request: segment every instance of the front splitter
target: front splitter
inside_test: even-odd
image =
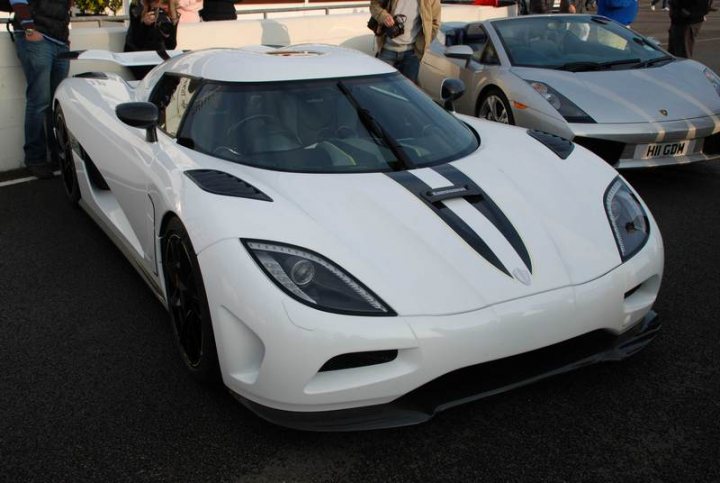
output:
[[[275,424],[295,429],[310,431],[351,431],[380,429],[413,425],[428,421],[436,414],[452,407],[504,392],[553,376],[605,361],[619,361],[629,357],[642,349],[654,339],[662,326],[655,311],[650,311],[643,319],[628,330],[619,335],[603,330],[595,331],[549,346],[529,352],[456,370],[435,379],[389,403],[378,405],[330,411],[308,412],[298,412],[279,410],[258,404],[233,392],[233,395],[252,411],[261,417]]]

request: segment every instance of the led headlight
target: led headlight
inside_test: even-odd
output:
[[[705,68],[703,72],[708,81],[712,84],[717,94],[720,95],[720,77],[717,76],[713,71],[708,68]]]
[[[604,202],[609,221],[623,262],[629,259],[643,247],[649,236],[649,224],[647,215],[636,196],[620,178],[616,178],[607,189]]]
[[[548,85],[542,82],[527,80],[533,89],[538,93],[569,122],[576,123],[595,123],[595,121],[586,113],[571,101]]]
[[[302,303],[321,310],[352,315],[368,315],[391,316],[397,315],[383,301],[360,282],[331,261],[314,252],[294,246],[273,242],[257,240],[242,240],[249,252],[263,270],[275,284],[289,295]]]

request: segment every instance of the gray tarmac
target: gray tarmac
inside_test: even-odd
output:
[[[66,204],[59,179],[0,187],[0,481],[542,481],[575,482],[587,481],[720,482],[720,251],[720,163],[702,163],[694,165],[623,173],[646,200],[658,222],[666,244],[666,270],[656,309],[664,324],[662,333],[645,351],[624,362],[595,366],[447,411],[424,425],[392,430],[334,434],[303,433],[274,426],[255,417],[220,388],[201,386],[185,373],[173,347],[167,314],[126,260],[88,216]],[[720,15],[712,13],[697,47],[697,58],[719,71]],[[665,12],[650,12],[645,4],[635,28],[663,40],[669,23]]]

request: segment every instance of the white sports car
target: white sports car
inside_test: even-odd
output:
[[[447,112],[386,64],[363,54],[335,47],[308,45],[281,49],[264,47],[207,50],[176,55],[155,68],[141,82],[127,82],[115,74],[89,73],[62,81],[53,104],[62,178],[71,201],[79,203],[111,237],[168,308],[180,353],[188,369],[202,380],[218,377],[239,400],[267,420],[291,427],[320,430],[364,429],[416,424],[449,407],[599,361],[620,360],[643,348],[661,327],[653,310],[663,271],[663,247],[658,227],[638,194],[609,166],[590,152],[559,137]],[[448,82],[448,101],[463,94],[457,83]]]

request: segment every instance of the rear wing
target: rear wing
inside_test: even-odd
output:
[[[168,59],[182,54],[184,51],[180,50],[160,51],[149,51],[127,52],[120,53],[97,49],[89,49],[91,50],[71,51],[60,55],[60,58],[75,60],[106,61],[117,65],[126,67],[153,66],[161,64]]]

